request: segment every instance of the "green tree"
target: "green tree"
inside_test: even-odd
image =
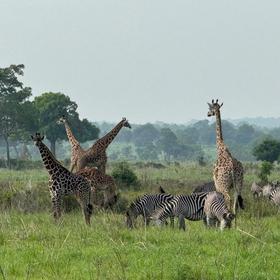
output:
[[[77,111],[76,112],[78,105],[67,96],[61,93],[46,92],[39,96],[34,98],[34,104],[38,112],[39,123],[42,130],[46,135],[47,139],[50,141],[51,149],[52,153],[55,154],[55,149],[56,141],[59,140],[68,139],[63,126],[57,124],[57,120],[63,115],[67,116],[69,123],[71,123],[71,128],[73,132],[79,141],[82,142],[89,140],[93,140],[98,137],[99,129],[93,125],[86,119],[80,120]]]
[[[258,176],[260,179],[262,183],[262,184],[266,184],[268,181],[268,177],[271,173],[271,172],[273,169],[273,164],[271,162],[265,161],[263,161],[261,166],[260,173],[259,172]]]
[[[24,65],[20,64],[21,65],[11,65],[6,68],[0,68],[0,134],[3,138],[5,142],[6,146],[7,162],[9,168],[11,167],[10,160],[10,138],[19,136],[21,131],[25,131],[25,129],[30,128],[34,125],[34,122],[28,117],[29,109],[33,108],[28,101],[28,99],[31,95],[31,87],[24,87],[22,82],[18,81],[18,76],[23,76]]]
[[[244,124],[240,126],[237,131],[237,136],[236,136],[238,143],[245,144],[249,143],[250,142],[255,139],[256,135],[256,132],[253,126],[246,124]]]
[[[112,173],[112,175],[116,181],[119,185],[124,185],[125,187],[134,186],[134,187],[139,185],[138,179],[137,176],[133,170],[132,170],[127,162],[120,162],[114,166]]]
[[[152,124],[148,123],[147,124],[138,126],[133,131],[133,135],[132,139],[136,146],[145,146],[149,145],[159,139],[160,134],[159,132]]]
[[[256,160],[261,160],[265,161],[272,162],[276,161],[279,157],[280,153],[280,142],[276,140],[272,139],[265,139],[263,142],[258,145],[254,147],[253,151],[253,155],[258,159]]]

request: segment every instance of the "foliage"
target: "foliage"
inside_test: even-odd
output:
[[[88,140],[92,140],[98,137],[99,130],[87,120],[85,119],[81,121],[77,112],[77,105],[74,101],[70,100],[69,96],[59,93],[48,92],[34,98],[34,104],[38,112],[39,121],[41,129],[45,133],[47,138],[51,144],[51,149],[54,154],[55,152],[55,144],[58,139],[67,139],[67,136],[65,132],[65,128],[61,125],[57,124],[58,119],[62,116],[65,115],[71,124],[71,128],[78,139],[83,142]]]
[[[136,175],[127,162],[120,162],[115,165],[112,171],[112,175],[119,185],[122,186],[129,187],[134,186],[134,187],[138,185],[138,180]]]
[[[268,181],[268,177],[271,173],[273,169],[273,165],[272,163],[267,161],[263,161],[261,165],[260,171],[258,175],[258,176],[260,179],[262,183],[266,184]]]
[[[280,142],[276,140],[272,139],[265,139],[263,142],[258,145],[254,147],[253,154],[258,160],[263,160],[267,161],[272,162],[276,161],[279,157],[280,153]]]
[[[36,125],[36,117],[33,116],[34,111],[32,106],[28,99],[31,95],[31,87],[24,87],[22,82],[18,81],[18,76],[22,76],[23,74],[24,65],[20,64],[21,65],[11,65],[6,68],[0,68],[0,136],[2,136],[6,143],[6,149],[8,166],[10,167],[10,158],[9,141],[11,137],[20,138],[21,133],[32,130]]]

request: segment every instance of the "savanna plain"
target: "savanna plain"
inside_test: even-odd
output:
[[[194,222],[186,221],[187,231],[179,231],[177,223],[174,228],[153,226],[145,227],[139,216],[136,228],[127,230],[125,222],[125,208],[139,195],[146,193],[156,193],[160,185],[171,194],[190,193],[195,186],[212,179],[212,165],[200,166],[194,163],[188,164],[171,164],[161,168],[132,165],[139,181],[139,186],[134,188],[119,187],[120,197],[117,205],[113,211],[104,211],[95,209],[90,228],[86,226],[78,207],[71,211],[65,206],[65,212],[57,224],[53,220],[48,190],[48,174],[42,169],[19,171],[0,170],[0,199],[1,203],[0,224],[0,278],[5,279],[256,279],[280,279],[280,236],[279,209],[263,198],[253,198],[250,189],[251,184],[256,178],[259,168],[258,164],[245,164],[245,178],[244,189],[245,211],[239,211],[236,222],[233,227],[222,232],[218,229],[206,229],[202,221]],[[276,166],[270,177],[272,181],[280,178],[280,167]]]

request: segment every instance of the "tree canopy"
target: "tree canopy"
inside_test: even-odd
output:
[[[258,159],[256,160],[261,160],[271,162],[273,162],[279,159],[280,151],[280,142],[276,140],[272,139],[265,139],[263,142],[254,147],[253,151],[253,155]]]
[[[10,162],[9,139],[14,136],[20,137],[22,132],[30,131],[36,127],[36,118],[31,118],[30,113],[34,111],[31,104],[28,99],[31,95],[31,87],[24,87],[22,82],[20,82],[18,78],[23,75],[24,65],[20,64],[18,65],[11,65],[6,68],[0,68],[0,134],[6,142],[7,160],[9,168],[10,166]]]
[[[80,120],[77,111],[76,112],[78,105],[67,96],[61,93],[46,92],[39,96],[35,97],[34,102],[35,108],[37,109],[40,128],[45,133],[47,138],[51,144],[51,150],[55,155],[55,144],[58,139],[62,140],[66,140],[67,136],[65,132],[65,128],[57,123],[58,119],[62,116],[66,116],[69,123],[73,132],[78,140],[82,142],[89,140],[93,140],[97,138],[100,130],[86,119]]]

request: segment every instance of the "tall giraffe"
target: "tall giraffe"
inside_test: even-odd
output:
[[[40,135],[40,133],[36,133],[35,136],[31,136],[31,137],[35,144],[39,149],[44,165],[47,170],[49,174],[49,189],[51,197],[53,208],[53,214],[56,221],[61,215],[61,210],[62,200],[63,196],[70,195],[75,195],[80,204],[84,214],[85,220],[88,225],[90,224],[90,218],[93,211],[93,207],[91,203],[91,188],[89,182],[82,176],[74,174],[69,171],[59,163],[51,152],[48,148],[42,141],[45,137]]]
[[[111,142],[112,142],[122,127],[126,127],[131,128],[131,127],[126,118],[123,118],[111,131],[101,138],[96,141],[92,146],[92,147],[87,150],[83,150],[79,143],[74,136],[71,130],[69,125],[65,119],[65,117],[63,117],[58,120],[58,123],[62,124],[63,123],[65,127],[69,141],[71,145],[71,172],[75,167],[76,172],[84,168],[89,164],[91,164],[96,167],[105,175],[105,171],[107,160],[106,150]]]
[[[241,193],[243,186],[243,173],[244,173],[242,164],[232,156],[229,150],[225,144],[223,139],[221,118],[220,109],[224,103],[219,104],[217,99],[215,103],[212,99],[212,103],[208,103],[209,106],[208,117],[216,116],[216,136],[217,154],[217,158],[216,162],[214,166],[213,176],[215,184],[216,189],[224,195],[227,205],[235,214],[237,207],[239,203],[240,208],[244,209],[243,201]],[[234,195],[233,206],[232,204],[232,200],[230,192],[233,188]]]
[[[57,123],[60,124],[64,124],[67,136],[71,146],[71,157],[70,170],[72,173],[75,167],[76,169],[78,159],[85,153],[77,139],[75,137],[64,115],[58,121]]]
[[[87,167],[77,172],[76,174],[81,175],[87,179],[88,179],[91,185],[93,194],[93,201],[95,201],[97,205],[101,206],[105,208],[112,208],[113,205],[117,202],[116,185],[114,181],[113,177],[110,176],[102,173],[101,171],[93,167]],[[98,199],[98,193],[99,193],[102,192],[103,194],[103,200]]]
[[[92,146],[92,147],[87,150],[78,161],[77,164],[77,170],[81,170],[82,169],[86,166],[91,163],[95,163],[95,164],[102,173],[105,174],[105,170],[107,161],[106,150],[111,143],[117,135],[121,129],[122,127],[126,127],[131,128],[130,124],[129,123],[126,119],[127,118],[123,118],[113,129],[104,136],[96,141]]]

